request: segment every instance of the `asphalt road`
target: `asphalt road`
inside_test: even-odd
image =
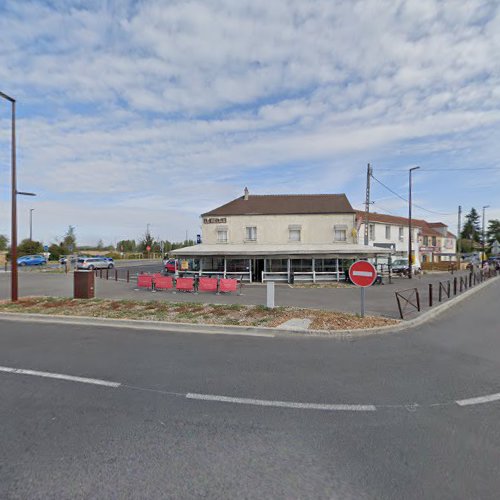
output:
[[[396,499],[497,498],[500,488],[500,326],[498,311],[500,284],[498,280],[432,322],[410,332],[346,341],[321,338],[265,338],[142,331],[109,328],[0,321],[0,498],[350,498]],[[92,382],[49,378],[45,372],[98,379]],[[30,374],[8,372],[9,368],[40,371]],[[95,385],[100,380],[120,386]],[[491,395],[483,400],[469,399]]]

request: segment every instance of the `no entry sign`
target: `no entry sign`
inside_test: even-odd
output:
[[[356,261],[349,269],[349,276],[351,281],[356,285],[362,287],[368,287],[372,285],[376,279],[377,275],[377,272],[374,266],[370,263],[366,261]]]
[[[375,282],[377,275],[377,271],[373,265],[366,261],[356,261],[349,269],[349,276],[351,281],[356,285],[360,287],[361,296],[361,317],[364,317],[365,313],[365,288],[371,286]]]

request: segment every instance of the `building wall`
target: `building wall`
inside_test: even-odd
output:
[[[346,226],[346,243],[357,243],[357,235],[352,236],[355,225],[355,214],[311,214],[307,215],[251,215],[202,218],[202,242],[208,244],[220,243],[217,238],[218,228],[226,227],[228,232],[228,239],[227,244],[276,244],[297,243],[289,240],[289,226],[300,226],[301,234],[300,242],[308,244],[325,244],[337,242],[334,238],[334,226]],[[257,241],[246,241],[246,227],[257,227]],[[211,221],[207,224],[207,219]]]
[[[404,226],[377,222],[370,222],[369,225],[374,225],[374,239],[369,238],[369,246],[377,246],[374,244],[393,244],[395,247],[395,256],[404,257],[408,257],[408,244],[409,230],[408,226]],[[412,247],[414,252],[418,255],[419,240],[418,236],[419,232],[419,228],[412,227]],[[365,225],[362,221],[358,234],[358,240],[359,244],[364,244],[364,237]],[[390,238],[386,238],[386,226],[390,226]],[[403,238],[399,239],[399,228],[403,227]]]

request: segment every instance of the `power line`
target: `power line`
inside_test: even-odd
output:
[[[500,171],[500,167],[473,167],[457,168],[453,167],[433,168],[428,168],[422,167],[420,171],[431,172],[452,171],[456,172],[465,171],[479,171],[477,170],[486,171],[484,170]],[[403,172],[407,172],[407,169],[401,169],[385,167],[377,167],[377,171]]]
[[[378,179],[372,173],[371,177],[377,182],[389,191],[399,198],[407,203],[408,203],[408,199],[405,198],[390,188]],[[437,215],[442,215],[444,216],[451,215],[451,213],[445,213],[433,211],[420,206],[414,203],[412,205],[417,208],[426,212]]]

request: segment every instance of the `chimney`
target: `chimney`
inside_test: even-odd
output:
[[[249,191],[247,187],[245,187],[244,192],[244,200],[248,200],[249,196]]]

